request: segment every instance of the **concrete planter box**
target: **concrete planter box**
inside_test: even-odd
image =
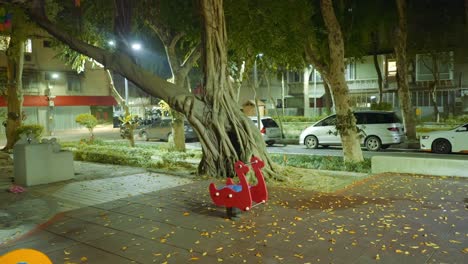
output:
[[[57,147],[52,144],[17,144],[14,148],[14,173],[15,183],[24,186],[30,186],[74,179],[73,155],[72,152],[66,151],[60,151]]]

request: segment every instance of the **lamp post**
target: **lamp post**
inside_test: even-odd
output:
[[[54,118],[55,107],[54,100],[55,96],[53,94],[52,96],[52,91],[54,82],[52,81],[59,79],[59,76],[60,77],[58,73],[49,73],[49,77],[47,81],[46,93],[48,101],[48,119],[47,124],[49,135],[52,136],[54,135],[54,131],[53,133],[55,123]]]
[[[129,102],[129,98],[128,81],[127,79],[124,75],[124,81],[125,103],[128,108]],[[131,44],[131,49],[135,51],[137,51],[141,50],[142,46],[141,44],[136,42],[136,43]]]
[[[128,82],[127,78],[124,75],[124,92],[125,104],[128,108],[129,101],[129,97]],[[138,51],[142,49],[142,47],[141,43],[136,42],[131,44],[131,49],[135,51]],[[108,43],[109,46],[114,47],[116,46],[116,42],[112,40],[109,40]]]

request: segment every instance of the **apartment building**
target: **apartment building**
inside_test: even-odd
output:
[[[104,69],[91,63],[87,63],[84,72],[78,73],[62,61],[57,58],[57,51],[53,49],[50,38],[45,35],[28,39],[25,44],[23,79],[23,90],[24,98],[23,109],[27,117],[24,124],[38,124],[43,125],[49,135],[55,131],[81,128],[75,122],[75,117],[82,113],[92,113],[99,120],[112,122],[113,110],[116,102],[111,93],[109,82]],[[5,53],[8,36],[1,36],[3,45],[0,45],[0,89],[5,89],[6,81],[6,57]],[[0,96],[0,108],[1,118],[5,117],[7,103],[4,98]],[[0,127],[0,133],[4,134],[3,127]]]
[[[269,113],[273,114],[274,108],[284,111],[285,115],[302,115],[306,112],[310,115],[321,115],[324,111],[325,92],[322,79],[319,73],[312,69],[308,82],[308,94],[309,102],[308,109],[304,112],[304,72],[289,72],[281,74],[270,80],[270,85],[268,89],[260,69],[258,75],[259,87],[256,93],[257,98],[265,102]],[[436,92],[437,104],[439,111],[443,117],[468,113],[468,56],[462,52],[447,51],[439,54],[437,65],[439,79]],[[368,56],[357,60],[349,60],[346,66],[345,75],[350,93],[350,99],[352,107],[357,110],[370,109],[372,103],[377,103],[380,97],[377,73],[372,56]],[[426,54],[417,54],[411,61],[409,68],[409,84],[411,92],[412,104],[419,119],[429,120],[434,112],[431,100],[434,78],[431,57]],[[395,111],[399,110],[396,76],[396,61],[391,54],[378,55],[378,62],[382,73],[383,83],[383,101],[391,104]],[[251,88],[243,87],[240,97],[240,104],[252,100],[254,93]]]

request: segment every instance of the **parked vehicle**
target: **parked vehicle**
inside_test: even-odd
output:
[[[143,126],[137,130],[138,135],[142,140],[148,141],[151,139],[157,139],[163,141],[168,141],[172,136],[172,123],[171,119],[159,119],[148,125]],[[186,141],[190,141],[198,139],[196,132],[193,129],[187,121],[185,121],[184,124],[185,137]]]
[[[369,151],[377,151],[381,149],[385,149],[394,144],[399,144],[404,142],[405,138],[403,125],[394,112],[380,111],[358,111],[354,113],[361,138],[361,142]],[[336,115],[330,115],[304,130],[300,135],[299,144],[305,145],[308,148],[318,148],[319,146],[326,147],[333,145],[341,145],[341,138],[336,128]]]
[[[281,130],[275,120],[274,120],[270,117],[261,117],[260,129],[260,133],[261,133],[267,145],[270,146],[274,145],[274,144],[282,139],[282,135]],[[250,117],[250,118],[257,127],[258,120],[257,117]]]
[[[421,150],[434,152],[435,153],[445,154],[453,152],[463,152],[468,153],[468,123],[447,131],[436,131],[422,134],[420,137],[420,146]]]

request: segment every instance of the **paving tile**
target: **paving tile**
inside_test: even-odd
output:
[[[466,231],[468,227],[465,205],[461,199],[466,195],[467,180],[400,176],[391,177],[380,176],[369,178],[343,191],[329,194],[296,189],[272,187],[268,203],[257,206],[250,211],[242,213],[237,221],[226,220],[225,208],[213,206],[208,193],[206,181],[148,193],[69,212],[61,219],[56,219],[44,229],[61,235],[53,250],[54,258],[59,262],[68,257],[75,262],[82,253],[90,252],[89,256],[100,256],[110,263],[126,263],[129,259],[141,263],[185,263],[194,261],[204,263],[269,263],[462,263],[466,246]],[[52,233],[43,231],[0,249],[4,250],[17,244],[36,243],[41,239],[47,241],[51,239]],[[66,254],[68,248],[77,248],[78,255]],[[60,239],[65,240],[60,247]],[[84,246],[77,241],[84,241]]]
[[[116,234],[95,240],[86,242],[90,246],[103,250],[122,257],[131,259],[141,263],[151,263],[154,261],[161,264],[165,260],[180,254],[188,254],[187,250],[176,247],[163,243],[159,240],[154,240],[148,239],[123,232],[121,232]]]
[[[60,250],[78,243],[77,241],[61,236],[48,232],[42,232],[32,235],[31,239],[27,239],[24,241],[20,240],[9,246],[5,248],[0,248],[0,255],[13,250],[23,248],[35,249],[44,253],[48,253],[53,251]]]
[[[121,207],[129,205],[134,203],[136,202],[132,200],[132,201],[124,199],[119,199],[113,201],[97,204],[93,205],[92,207],[105,210],[110,210]]]
[[[116,230],[84,221],[79,219],[71,218],[67,218],[56,222],[44,228],[49,232],[81,242],[86,241],[98,239],[98,238],[114,234]]]
[[[103,250],[84,244],[78,244],[65,248],[62,250],[58,250],[50,252],[47,254],[53,263],[112,263],[118,264],[137,263],[131,260]]]
[[[91,214],[84,216],[76,216],[76,218],[93,223],[99,225],[114,229],[121,230],[132,229],[137,227],[143,225],[147,224],[151,222],[151,220],[144,219],[138,216],[135,216],[117,213],[109,211],[104,212],[95,214]]]

